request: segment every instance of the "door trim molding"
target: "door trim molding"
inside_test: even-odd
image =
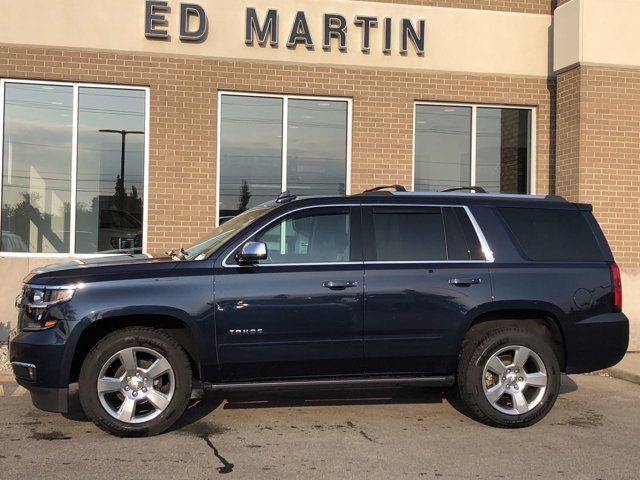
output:
[[[365,387],[398,387],[413,386],[436,387],[448,387],[453,385],[456,379],[452,374],[447,376],[409,377],[356,378],[313,380],[264,381],[248,382],[210,383],[204,382],[202,387],[206,390],[223,391],[244,391],[267,390],[285,390],[318,388]]]

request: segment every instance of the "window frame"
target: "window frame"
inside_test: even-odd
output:
[[[150,106],[150,86],[94,83],[4,78],[0,78],[0,199],[2,199],[4,150],[4,101],[6,84],[24,84],[52,86],[72,87],[73,91],[71,152],[71,173],[70,220],[69,229],[70,233],[69,252],[64,253],[22,252],[5,252],[0,250],[0,257],[35,258],[92,258],[107,257],[114,254],[95,253],[91,254],[81,253],[75,253],[76,232],[77,200],[78,135],[79,105],[79,92],[81,88],[96,88],[145,91],[145,103],[144,122],[145,126],[144,143],[144,176],[143,183],[144,187],[143,204],[143,224],[142,229],[143,235],[142,254],[147,255],[148,236],[149,184]],[[0,218],[0,232],[2,227]]]
[[[351,171],[352,149],[352,97],[336,97],[326,96],[283,94],[219,90],[217,98],[216,156],[215,214],[215,226],[219,226],[220,214],[220,201],[221,157],[222,97],[226,95],[231,96],[237,96],[271,98],[277,98],[283,100],[282,131],[281,184],[281,191],[287,191],[287,176],[288,136],[288,100],[308,100],[342,102],[346,103],[347,109],[347,130],[345,188],[345,195],[351,195]]]
[[[412,173],[411,188],[415,191],[416,166],[417,114],[417,110],[418,106],[464,107],[471,108],[471,130],[470,163],[470,186],[476,186],[477,170],[477,114],[479,108],[526,110],[531,111],[531,135],[530,144],[531,152],[527,164],[527,195],[535,195],[537,190],[537,177],[536,173],[537,161],[537,107],[530,105],[484,104],[478,103],[427,101],[415,100],[413,107],[413,126],[412,149]]]

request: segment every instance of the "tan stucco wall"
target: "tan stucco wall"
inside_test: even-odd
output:
[[[550,71],[549,40],[552,16],[548,15],[468,9],[461,9],[342,0],[254,0],[247,2],[232,0],[199,0],[199,4],[206,10],[210,26],[208,37],[201,43],[180,42],[179,37],[179,1],[169,0],[172,11],[168,16],[171,41],[149,40],[144,35],[145,1],[115,0],[104,2],[81,0],[23,0],[11,8],[3,8],[0,17],[0,43],[201,56],[216,58],[245,59],[288,62],[464,72],[511,74],[533,76],[547,76]],[[280,16],[280,46],[276,48],[244,45],[245,9],[255,7],[261,20],[269,8],[278,9]],[[402,18],[426,20],[426,52],[423,57],[417,56],[410,45],[407,56],[399,54],[399,23]],[[322,13],[339,13],[347,18],[348,51],[339,53],[335,39],[331,53],[322,49]],[[305,11],[316,49],[309,51],[301,45],[294,49],[287,49],[286,42],[297,10]],[[379,17],[379,27],[372,30],[372,46],[370,54],[361,53],[361,29],[352,24],[355,15],[370,15]],[[393,19],[393,46],[391,55],[382,54],[382,21],[386,16]]]
[[[572,0],[555,9],[554,18],[554,71],[560,71],[577,64],[586,65],[604,65],[634,67],[640,67],[640,29],[638,25],[640,18],[640,0]]]
[[[623,268],[621,272],[623,288],[623,310],[630,321],[630,334],[629,351],[640,351],[640,269],[627,269]]]

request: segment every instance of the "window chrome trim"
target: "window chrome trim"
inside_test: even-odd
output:
[[[387,203],[361,203],[359,204],[337,204],[317,205],[300,207],[283,213],[275,218],[269,223],[259,230],[253,232],[231,249],[230,253],[226,255],[222,263],[223,268],[250,268],[304,266],[360,265],[375,264],[480,264],[494,263],[495,259],[493,253],[478,223],[467,205],[455,205],[421,204],[413,203],[409,204]],[[281,218],[289,214],[304,210],[316,208],[333,208],[336,207],[413,207],[462,208],[466,213],[472,225],[480,243],[485,260],[434,260],[412,261],[365,261],[331,262],[289,263],[241,265],[237,264],[229,264],[227,261],[235,251],[251,238],[259,233],[272,226]]]

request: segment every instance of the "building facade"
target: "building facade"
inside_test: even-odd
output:
[[[631,350],[640,348],[640,109],[640,33],[640,0],[326,0],[180,1],[114,0],[110,2],[25,0],[5,8],[0,19],[0,147],[2,208],[0,258],[0,341],[15,325],[12,304],[22,278],[33,268],[47,263],[125,251],[158,255],[195,241],[220,222],[287,189],[297,194],[350,194],[381,184],[400,184],[419,191],[474,184],[495,192],[553,194],[592,204],[624,273],[625,309],[632,322]]]

